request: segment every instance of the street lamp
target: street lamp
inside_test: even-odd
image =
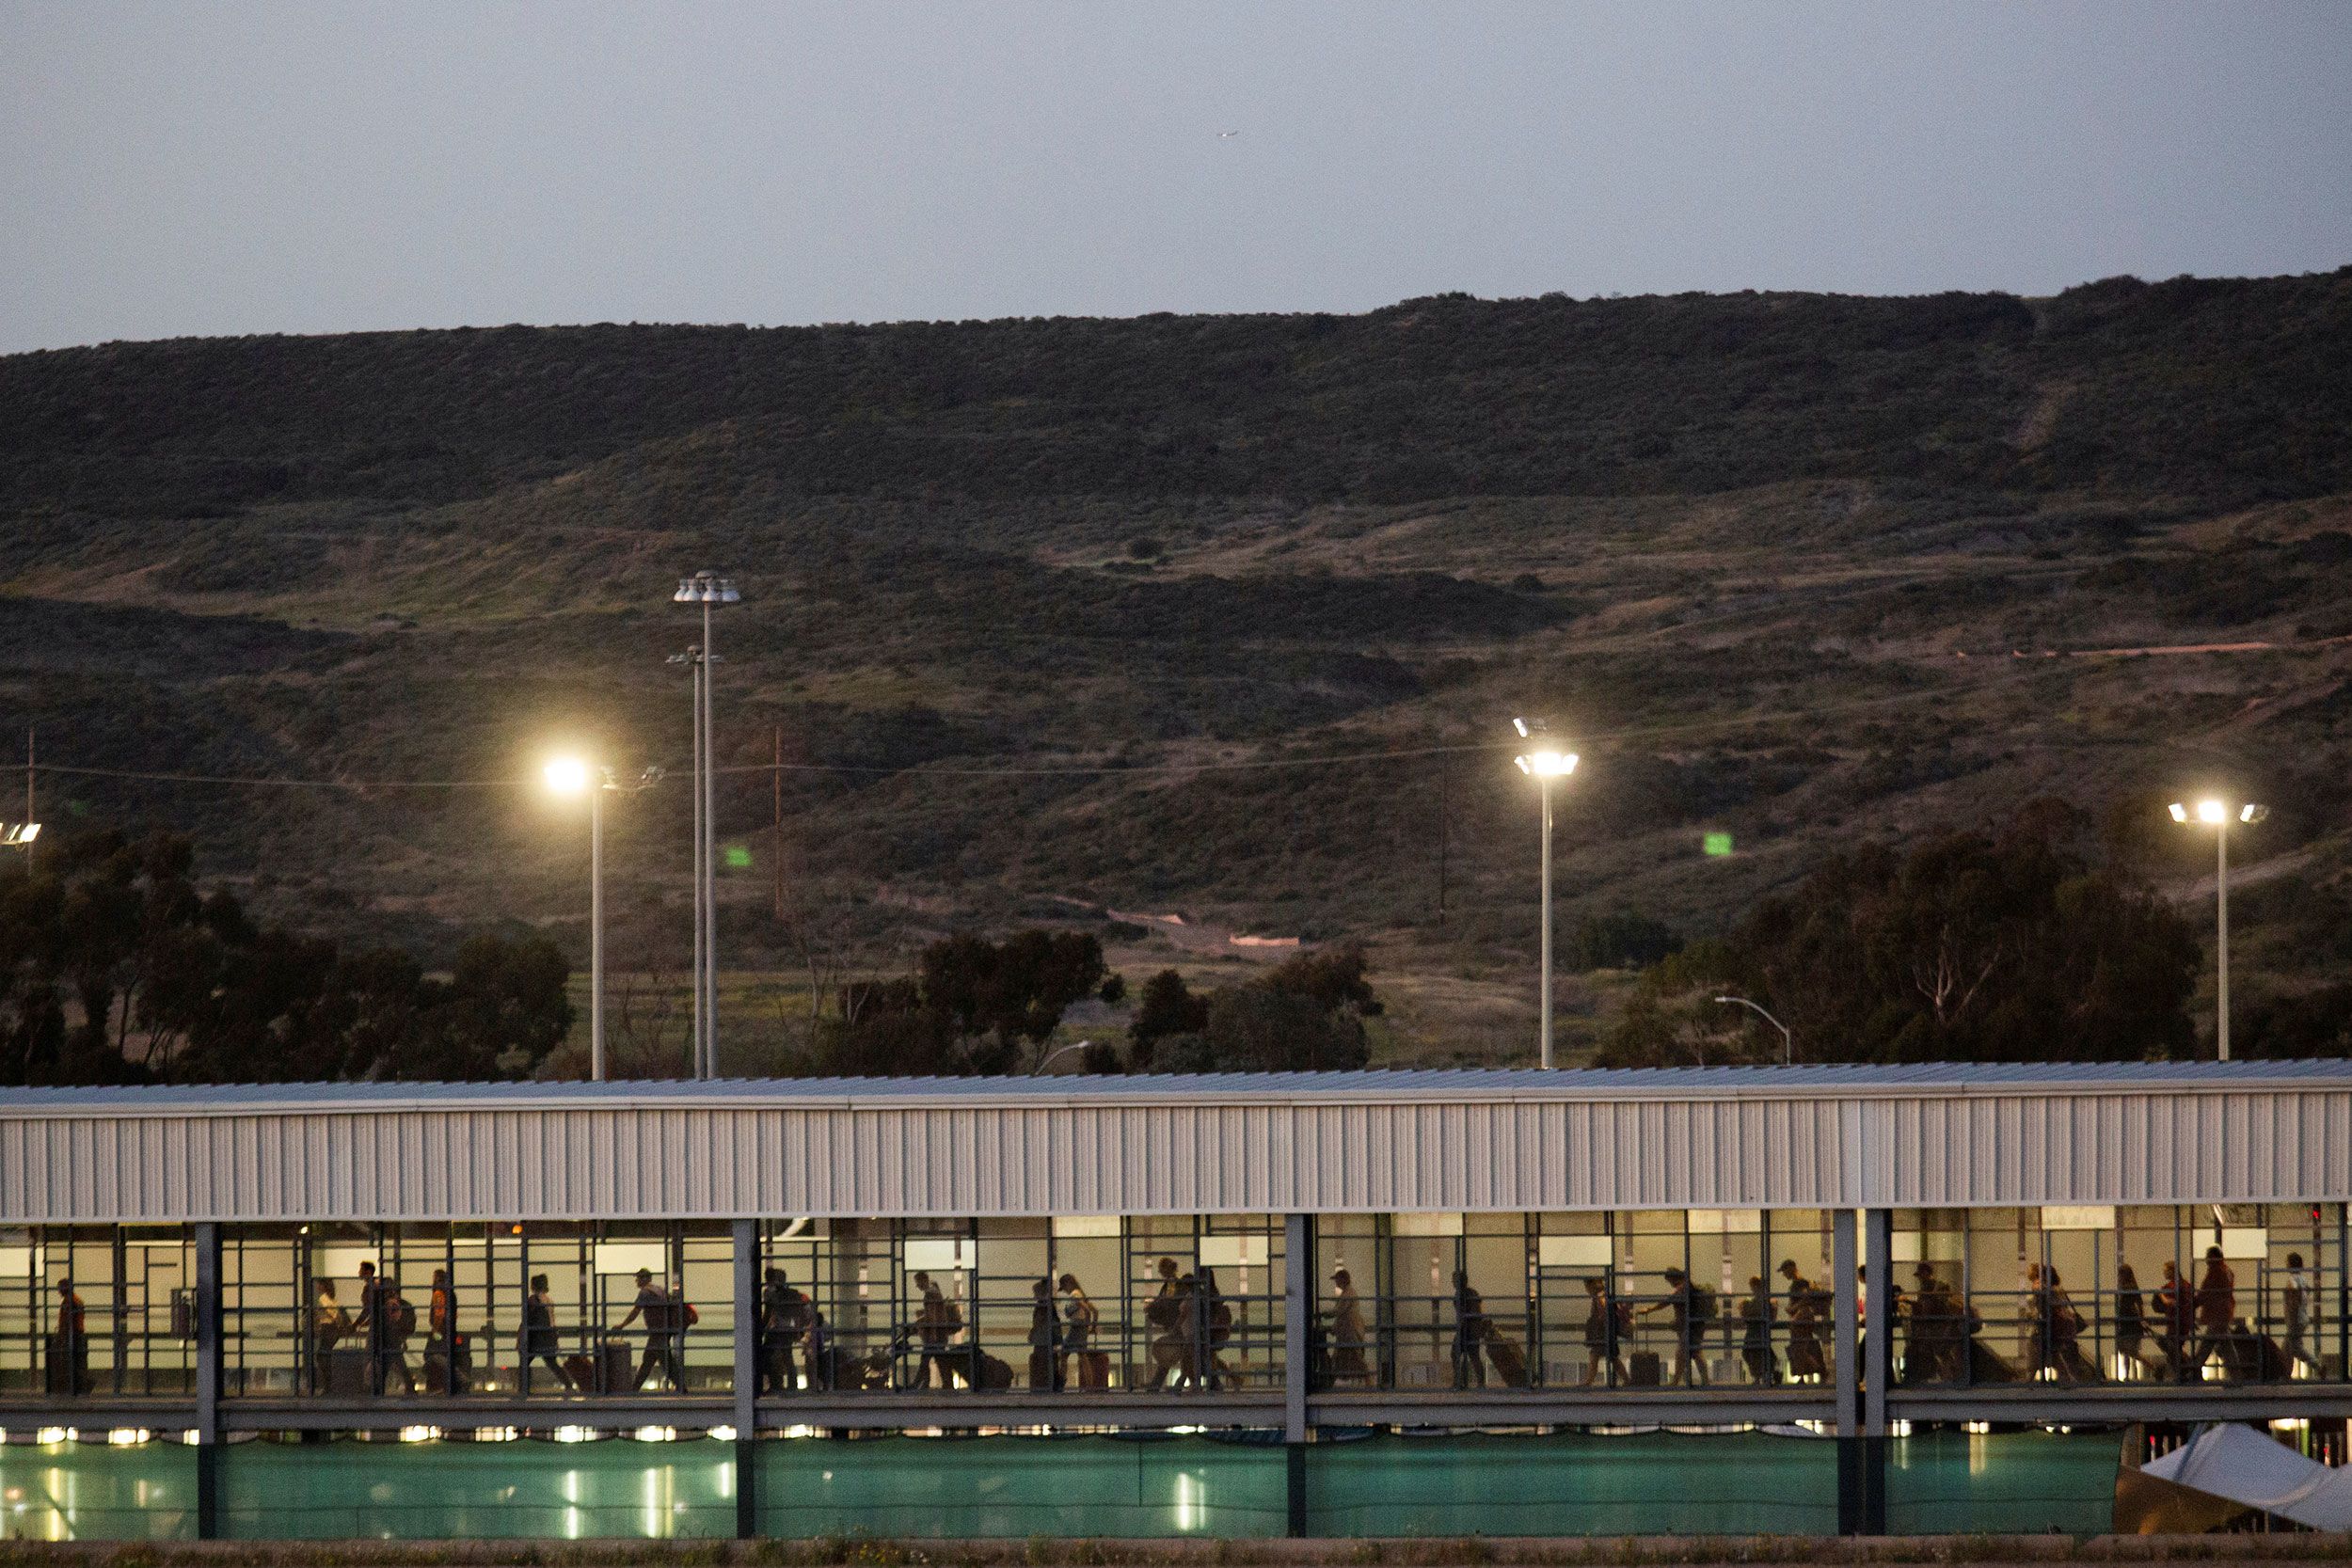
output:
[[[702,606],[702,641],[685,657],[694,672],[694,870],[696,927],[695,958],[695,1077],[715,1077],[717,971],[715,925],[714,779],[711,735],[711,665],[718,660],[713,649],[712,607],[739,602],[741,597],[732,578],[705,569],[680,580],[672,601]]]
[[[2269,814],[2266,806],[2250,802],[2241,803],[2234,809],[2218,798],[2198,800],[2193,808],[2185,802],[2173,802],[2168,809],[2172,819],[2178,824],[2211,827],[2216,831],[2217,849],[2217,1037],[2218,1060],[2230,1060],[2230,1025],[2227,887],[2228,867],[2227,832],[2232,819],[2248,826],[2262,821]]]
[[[589,796],[591,822],[591,1021],[592,1081],[603,1081],[606,1076],[606,1055],[603,1022],[603,992],[602,800],[605,794],[624,788],[614,781],[611,768],[594,766],[578,757],[566,756],[549,760],[542,773],[548,790],[562,797]],[[660,768],[647,768],[631,790],[645,788],[660,778]]]
[[[1519,770],[1538,781],[1541,808],[1541,940],[1540,1065],[1547,1069],[1554,1066],[1552,1014],[1553,996],[1551,889],[1552,784],[1573,772],[1579,760],[1576,752],[1564,751],[1549,739],[1546,721],[1514,718],[1513,723],[1518,737],[1531,743],[1529,750],[1514,758]]]
[[[1793,1037],[1788,1028],[1760,1005],[1749,999],[1734,995],[1717,995],[1712,999],[1718,1004],[1739,1006],[1749,1009],[1760,1016],[1781,1032],[1784,1037],[1784,1065],[1793,1065]]]

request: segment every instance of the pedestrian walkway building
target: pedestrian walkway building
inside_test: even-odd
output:
[[[11,1090],[0,1097],[0,1481],[21,1533],[675,1535],[848,1530],[1074,1534],[1902,1528],[2097,1525],[2128,1430],[2213,1419],[2269,1421],[2337,1463],[2352,1397],[2346,1201],[2352,1198],[2352,1067],[2291,1064],[1422,1071],[1168,1077]]]

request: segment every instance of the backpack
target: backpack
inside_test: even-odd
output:
[[[1714,1291],[1705,1286],[1693,1284],[1692,1288],[1689,1316],[1690,1325],[1695,1329],[1704,1328],[1711,1324],[1718,1317],[1718,1300]]]
[[[1211,1337],[1212,1342],[1222,1342],[1230,1338],[1233,1321],[1232,1309],[1220,1298],[1211,1309],[1210,1318]]]
[[[417,1319],[413,1306],[404,1298],[395,1296],[389,1304],[389,1321],[394,1334],[405,1337],[414,1334]]]

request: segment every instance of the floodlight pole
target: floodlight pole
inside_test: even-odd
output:
[[[2226,814],[2217,825],[2217,1041],[2218,1060],[2231,1060],[2227,883],[2228,869],[2227,846],[2228,819]]]
[[[706,1006],[703,1053],[698,1077],[716,1077],[718,977],[715,885],[715,767],[711,712],[713,705],[713,628],[711,598],[705,597],[702,603],[703,633],[703,673],[700,753],[703,760],[701,815],[706,976],[703,981]]]
[[[592,864],[591,929],[591,1024],[592,1081],[602,1082],[607,1075],[604,1015],[603,868],[602,832],[603,798],[610,784],[605,780],[592,777],[590,792]]]
[[[1553,1006],[1552,832],[1552,779],[1548,774],[1539,778],[1539,795],[1541,810],[1541,927],[1540,1066],[1547,1070],[1554,1067]]]

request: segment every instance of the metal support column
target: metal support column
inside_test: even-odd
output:
[[[1867,1316],[1862,1325],[1863,1346],[1862,1363],[1863,1393],[1861,1433],[1858,1442],[1860,1516],[1855,1533],[1876,1536],[1886,1532],[1886,1482],[1890,1434],[1887,1414],[1888,1394],[1893,1383],[1894,1345],[1897,1325],[1894,1308],[1899,1285],[1892,1255],[1892,1211],[1872,1208],[1862,1212],[1863,1254],[1867,1263]]]
[[[220,1234],[217,1223],[204,1222],[194,1226],[196,1364],[195,1409],[197,1458],[196,1535],[202,1541],[219,1537],[220,1449],[219,1403],[222,1387],[224,1315],[222,1309]]]
[[[1834,1309],[1833,1346],[1833,1373],[1836,1435],[1842,1439],[1859,1435],[1857,1331],[1859,1326],[1855,1218],[1853,1211],[1840,1208],[1833,1212],[1832,1260]]]
[[[1292,1212],[1285,1219],[1284,1434],[1286,1452],[1287,1534],[1295,1538],[1307,1534],[1308,1394],[1315,1368],[1314,1286],[1316,1264],[1310,1216]]]
[[[755,1465],[756,1398],[759,1383],[760,1290],[758,1221],[739,1218],[733,1223],[734,1260],[734,1385],[736,1493],[736,1537],[749,1540],[758,1533]]]

